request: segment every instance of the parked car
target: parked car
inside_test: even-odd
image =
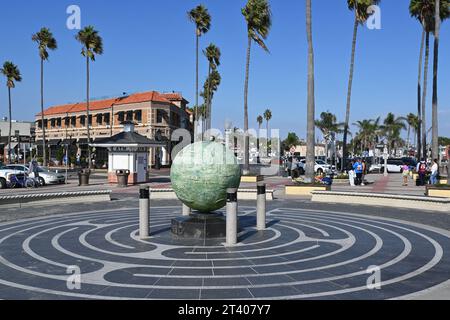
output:
[[[0,189],[4,189],[7,187],[8,183],[7,184],[8,179],[8,175],[10,174],[14,174],[15,172],[15,170],[10,170],[3,166],[3,167],[0,168]]]
[[[389,159],[387,162],[387,169],[388,173],[401,173],[403,172],[403,168],[402,167],[404,164],[405,163],[401,160]],[[381,172],[384,172],[384,162],[381,166]]]
[[[315,173],[320,174],[327,173],[332,171],[335,170],[335,167],[329,164],[322,160],[316,160],[315,167],[314,169]],[[306,159],[302,159],[304,160],[301,160],[299,165],[301,174],[304,174],[305,172]]]
[[[43,167],[38,167],[37,170],[39,175],[38,179],[39,183],[43,186],[47,184],[63,184],[66,182],[65,175],[58,173],[53,172]],[[29,171],[29,167],[25,165],[9,165],[4,167],[0,172],[4,170],[8,173],[23,173]],[[29,177],[34,178],[34,173],[31,173]]]

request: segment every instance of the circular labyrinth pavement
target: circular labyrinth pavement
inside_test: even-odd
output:
[[[202,243],[175,239],[170,235],[170,220],[179,215],[179,207],[152,208],[151,217],[151,238],[144,241],[138,240],[138,214],[136,209],[83,213],[26,220],[0,225],[0,298],[5,299],[386,299],[402,297],[434,287],[450,279],[450,238],[446,231],[403,221],[344,213],[301,209],[278,209],[268,213],[268,229],[263,232],[255,231],[255,209],[240,207],[240,220],[244,231],[239,235],[241,244],[232,248],[227,248],[217,240]],[[367,287],[379,274],[382,288],[371,290]],[[77,270],[82,274],[77,279]]]

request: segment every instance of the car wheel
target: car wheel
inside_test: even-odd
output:
[[[41,186],[45,186],[46,184],[44,178],[40,177],[38,179],[39,183]]]
[[[6,180],[2,178],[0,178],[0,189],[5,189],[7,185]]]

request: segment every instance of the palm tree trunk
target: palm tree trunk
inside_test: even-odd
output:
[[[438,120],[438,71],[439,45],[440,23],[441,25],[440,16],[440,1],[435,1],[435,22],[434,45],[434,50],[433,73],[433,87],[432,110],[432,158],[440,161],[439,152],[438,133],[439,135]]]
[[[12,125],[12,110],[11,93],[11,89],[8,85],[9,108],[9,126],[8,145],[8,164],[11,164],[11,143]]]
[[[252,39],[249,35],[248,38],[247,58],[246,67],[245,83],[244,92],[244,162],[243,175],[250,175],[249,154],[249,140],[248,129],[249,125],[248,112],[248,97],[249,75],[250,64]]]
[[[422,157],[426,159],[427,157],[427,138],[426,115],[426,99],[427,91],[428,73],[429,51],[429,43],[430,33],[428,32],[426,33],[425,54],[424,79],[423,93],[422,98],[422,153]]]
[[[211,68],[212,70],[211,64],[209,64],[208,77],[208,90],[206,106],[206,128],[204,129],[208,130],[210,129],[211,117],[211,75]]]
[[[314,182],[315,174],[315,103],[315,96],[314,88],[315,90],[314,75],[314,52],[313,48],[312,25],[312,17],[311,0],[306,0],[306,22],[308,45],[308,90],[307,97],[308,95],[307,108],[307,144],[306,167],[305,173],[306,175],[306,179],[310,182]]]
[[[408,131],[407,146],[407,150],[409,156],[410,144],[410,136],[411,130],[411,126],[409,123],[408,127]]]
[[[199,109],[199,31],[197,28],[196,33],[196,106],[194,126],[194,141],[197,142],[198,140],[198,136],[197,138],[198,133],[198,129]]]
[[[421,86],[422,80],[422,74],[423,54],[425,42],[425,37],[426,33],[424,28],[422,35],[421,46],[419,59],[418,88],[418,114],[419,124],[417,130],[417,135],[416,139],[417,145],[417,160],[420,161],[422,157],[422,148],[421,137],[422,139],[421,132],[422,120],[421,99],[422,90]]]
[[[260,137],[261,125],[259,122],[259,130],[257,134],[257,149],[258,155],[257,160],[257,164],[260,164]]]
[[[341,170],[344,171],[346,168],[346,159],[347,161],[346,149],[349,126],[350,118],[351,98],[354,69],[354,65],[356,48],[357,39],[358,25],[358,20],[355,12],[355,20],[354,25],[352,45],[351,60],[348,87],[347,99],[346,114],[343,142],[343,157],[342,166]]]
[[[88,165],[89,171],[92,167],[91,154],[90,141],[91,143],[90,134],[90,127],[89,123],[90,109],[90,81],[89,58],[87,55],[87,66],[86,64],[87,70],[87,105],[86,112],[87,116],[86,123],[87,128],[88,152],[88,161],[89,161]]]
[[[46,129],[44,126],[45,117],[44,116],[44,61],[45,60],[41,59],[41,119],[43,138],[43,145],[42,143],[43,149],[43,164],[46,168],[47,165],[47,161],[46,136]]]

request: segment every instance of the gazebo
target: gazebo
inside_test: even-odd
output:
[[[124,171],[128,170],[130,173],[127,183],[131,185],[148,182],[149,178],[149,149],[154,148],[161,147],[165,145],[164,143],[149,139],[146,137],[139,134],[134,131],[135,124],[132,122],[123,122],[124,127],[124,131],[110,138],[99,139],[89,145],[92,147],[101,148],[106,148],[108,151],[108,179],[109,183],[117,183],[117,171]]]

